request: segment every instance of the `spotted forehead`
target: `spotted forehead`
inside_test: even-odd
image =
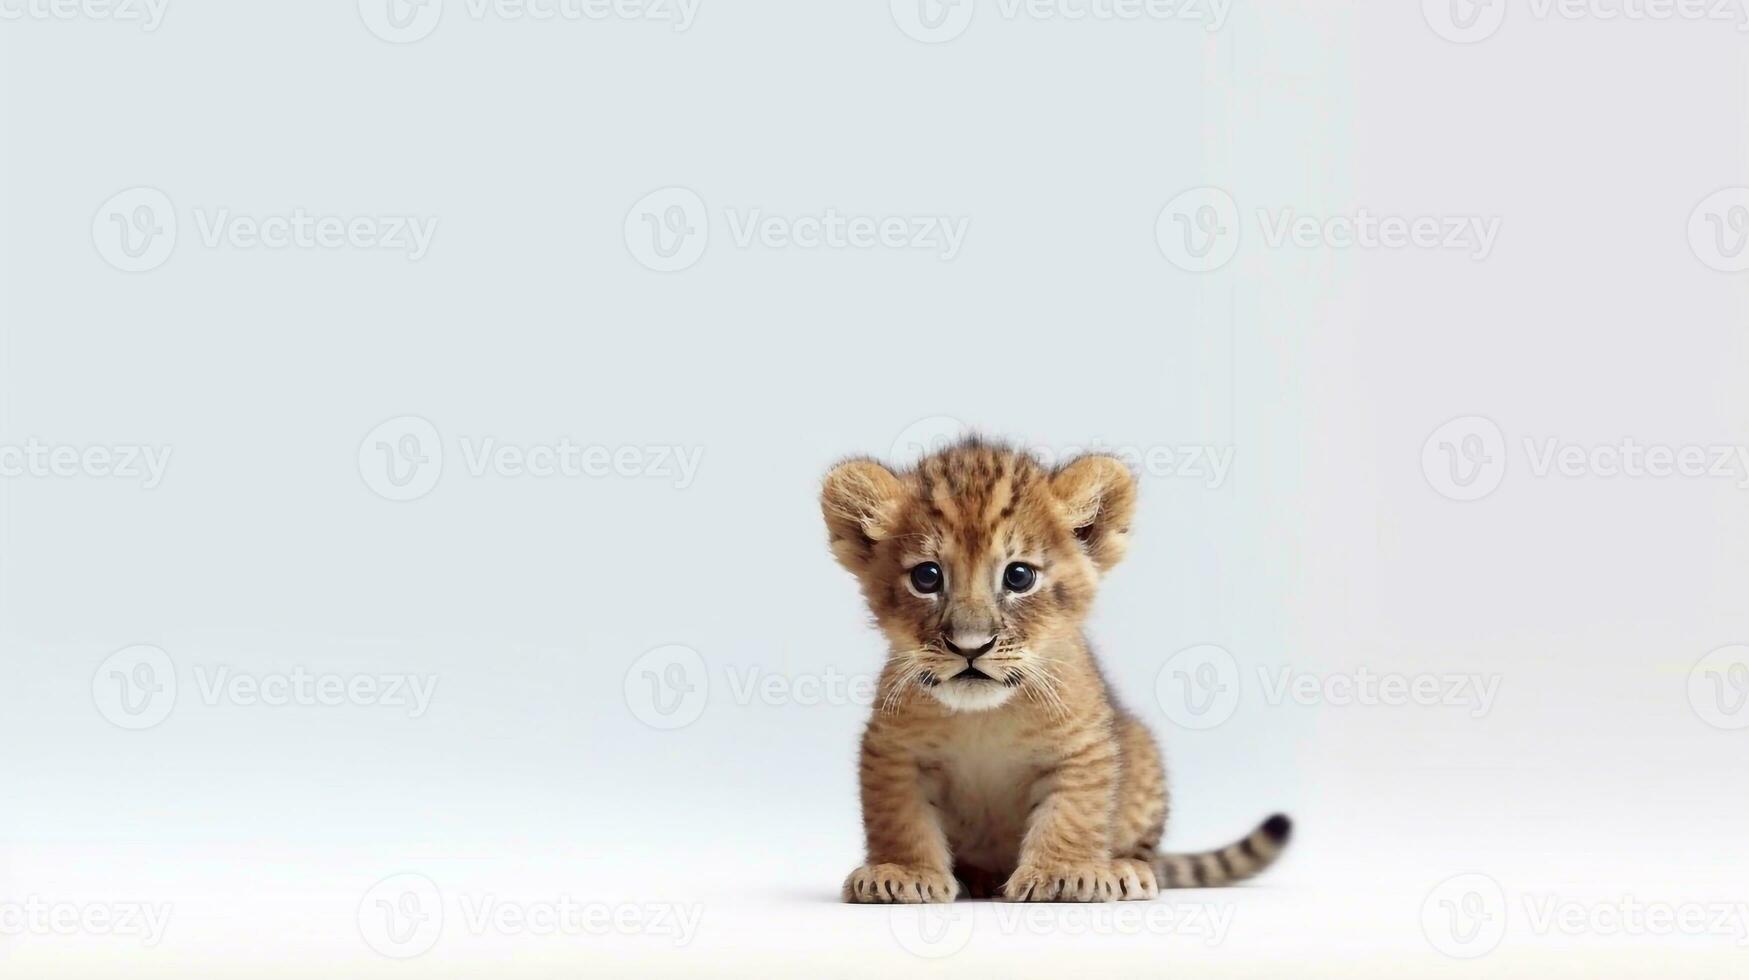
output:
[[[974,557],[999,548],[1013,552],[1041,548],[1048,536],[1048,505],[1041,492],[1045,487],[1045,470],[1030,456],[1000,447],[976,445],[957,447],[924,459],[911,474],[914,497],[913,532],[922,539],[918,544],[935,551],[949,551]]]

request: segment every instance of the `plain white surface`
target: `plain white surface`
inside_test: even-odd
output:
[[[162,481],[22,474],[0,486],[0,971],[9,976],[801,975],[1059,969],[1235,975],[1727,975],[1742,963],[1743,918],[1661,936],[1608,926],[1620,903],[1733,910],[1748,899],[1744,729],[1710,725],[1690,682],[1732,695],[1734,653],[1703,670],[1707,652],[1749,641],[1743,478],[1537,474],[1542,446],[1744,445],[1745,280],[1707,266],[1704,199],[1748,182],[1743,39],[1735,23],[1543,15],[1515,3],[1495,33],[1471,44],[1441,37],[1439,4],[1234,4],[1217,30],[1178,20],[1043,19],[984,2],[951,41],[920,43],[892,4],[703,4],[688,30],[646,21],[519,18],[451,2],[426,38],[393,45],[353,3],[248,5],[172,0],[159,27],[29,16],[0,26],[6,72],[0,445],[153,446],[171,453]],[[934,959],[907,945],[907,920],[832,900],[860,853],[852,766],[864,706],[851,691],[882,657],[850,578],[830,563],[814,499],[820,474],[843,454],[888,452],[961,421],[1059,454],[1084,445],[1232,453],[1227,476],[1145,475],[1131,558],[1108,579],[1090,629],[1115,687],[1163,738],[1176,799],[1167,843],[1189,849],[1225,843],[1277,808],[1295,815],[1298,837],[1281,865],[1251,887],[1170,894],[1156,906],[1232,915],[1215,944],[1186,925],[960,904],[938,934],[965,947]],[[1269,245],[1283,213],[1498,221],[1485,260],[1460,249]],[[295,216],[435,219],[428,250],[206,244],[202,222]],[[788,247],[736,236],[747,219],[827,215],[966,223],[959,250]],[[692,476],[471,474],[484,442],[515,447],[677,448],[698,462]],[[373,887],[406,873],[430,879],[445,917],[428,950],[402,961],[371,948]],[[1448,499],[1423,449],[1442,425],[1479,416],[1498,429],[1499,487],[1472,503]],[[1228,263],[1200,274],[1173,264],[1167,203],[1206,186],[1231,196],[1240,231]],[[107,719],[111,656],[138,643],[164,650],[179,688],[164,719],[136,732]],[[364,697],[273,707],[216,680],[413,676],[436,684],[423,710]],[[150,271],[120,272],[106,201],[137,186],[161,191],[178,223],[173,251]],[[173,909],[162,941],[8,926],[32,898],[88,910],[144,901]],[[698,200],[709,235],[693,266],[659,273],[640,236],[647,195],[679,186]],[[1172,657],[1207,644],[1228,652],[1235,686],[1221,724],[1193,729],[1172,702]],[[1490,704],[1345,704],[1336,688],[1362,673],[1473,678],[1496,685]],[[538,911],[567,898],[631,917],[604,933],[539,936],[466,922],[484,900]],[[400,502],[377,443],[397,452],[413,417],[443,452],[421,497]],[[697,656],[664,715],[639,693],[680,646]],[[701,914],[684,945],[635,917],[656,906]],[[1269,698],[1282,669],[1335,696]],[[1537,924],[1549,908],[1576,909],[1577,928]],[[1442,952],[1452,922],[1482,939]]]

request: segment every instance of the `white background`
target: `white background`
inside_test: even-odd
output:
[[[1609,908],[1747,903],[1745,651],[1708,652],[1748,641],[1749,534],[1743,245],[1749,177],[1743,20],[1609,17],[1617,2],[1564,15],[1541,4],[1266,2],[1071,20],[1085,4],[712,3],[679,31],[668,7],[549,19],[451,0],[392,30],[380,4],[169,2],[154,30],[86,7],[3,0],[5,273],[0,345],[0,974],[25,977],[923,974],[1011,969],[1226,975],[1598,975],[1741,970],[1749,913],[1670,936],[1622,925]],[[861,859],[853,755],[866,706],[848,688],[884,655],[849,578],[829,560],[815,500],[820,474],[847,453],[893,456],[963,423],[1060,455],[1081,446],[1232,455],[1227,475],[1145,472],[1131,558],[1110,576],[1090,628],[1115,688],[1163,739],[1176,795],[1167,844],[1189,850],[1225,843],[1277,808],[1296,817],[1294,847],[1269,875],[1243,888],[1167,893],[1154,906],[1029,912],[964,902],[936,922],[836,904],[838,882]],[[1276,221],[1360,216],[1496,227],[1490,249],[1271,242]],[[354,695],[337,704],[261,704],[210,684],[225,678],[412,676],[436,685],[424,711]],[[751,217],[802,233],[827,212],[918,227],[964,222],[960,248],[812,246],[736,234]],[[435,229],[426,248],[253,244],[228,233],[301,211],[373,229],[404,215]],[[629,448],[624,472],[537,476],[469,464],[484,445]],[[1340,697],[1361,673],[1492,684],[1490,702],[1365,704]],[[483,900],[534,909],[567,897],[623,924],[542,936],[467,921]],[[156,944],[91,925],[38,929],[20,915],[34,901],[90,912],[141,902],[170,910]],[[1190,728],[1170,658],[1202,644],[1225,650],[1220,725]],[[32,466],[31,447],[148,447],[171,455],[156,485],[90,463]],[[1607,474],[1624,441],[1737,459],[1724,476]],[[1186,258],[1175,200],[1229,205],[1209,270]],[[408,882],[427,929],[397,945],[373,934]],[[130,259],[117,228],[145,201],[158,249]],[[144,720],[116,700],[136,675],[163,686]],[[643,470],[667,446],[697,461],[691,476]],[[669,260],[652,249],[671,214],[692,231]],[[1332,696],[1270,697],[1282,669]],[[700,916],[683,937],[653,923],[655,907]],[[1548,446],[1580,448],[1576,467],[1539,468]],[[163,651],[153,674],[132,671],[135,645]],[[1578,910],[1571,929],[1538,923],[1549,907]]]

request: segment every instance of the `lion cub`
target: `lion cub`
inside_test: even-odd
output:
[[[1290,822],[1277,814],[1236,844],[1200,855],[1158,853],[1168,802],[1161,758],[1145,726],[1114,703],[1080,630],[1102,574],[1121,560],[1134,507],[1135,481],[1117,458],[1091,454],[1050,471],[1028,454],[973,438],[925,458],[913,469],[896,472],[868,459],[839,464],[825,479],[822,504],[833,553],[855,576],[891,649],[861,747],[860,783],[868,860],[844,882],[848,902],[946,902],[960,893],[1020,901],[1100,901],[1154,898],[1159,887],[1218,885],[1256,874],[1273,861],[1289,838]]]

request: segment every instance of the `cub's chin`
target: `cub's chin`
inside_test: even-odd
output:
[[[964,678],[955,678],[926,689],[935,699],[950,710],[958,712],[975,712],[991,710],[1005,704],[1015,693],[1017,688],[1007,686],[995,680]]]

